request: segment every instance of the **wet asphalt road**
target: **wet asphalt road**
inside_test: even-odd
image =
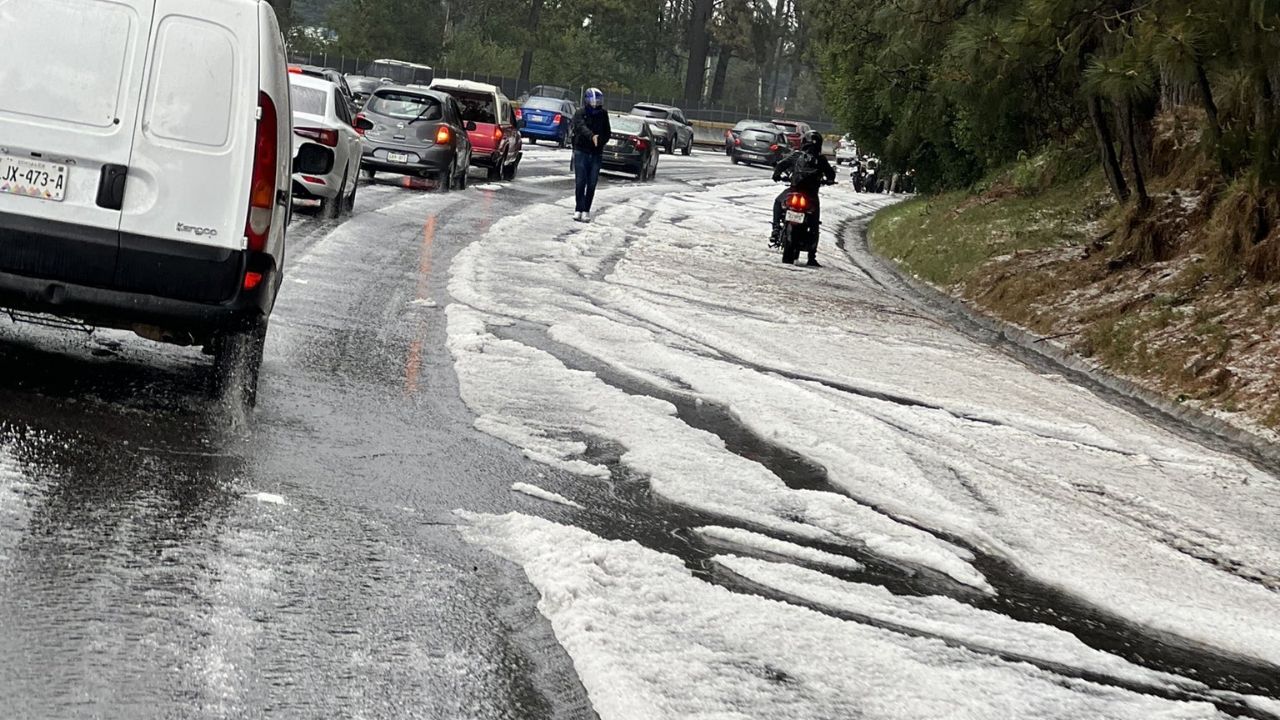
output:
[[[501,217],[572,194],[565,154],[543,151],[526,163],[514,184],[442,194],[390,178],[361,188],[355,215],[336,224],[299,209],[290,230],[289,269],[269,336],[259,407],[248,421],[208,398],[207,361],[198,351],[156,345],[127,334],[40,328],[0,320],[0,693],[6,718],[210,718],[214,717],[385,718],[594,718],[568,658],[535,608],[536,595],[511,568],[461,541],[453,528],[455,508],[495,513],[546,508],[509,490],[514,481],[557,484],[552,472],[523,458],[516,449],[475,431],[458,391],[445,341],[446,274],[451,257]],[[678,187],[680,170],[672,167],[666,179]]]
[[[474,430],[445,345],[448,270],[454,255],[504,217],[572,195],[567,154],[541,148],[531,153],[517,181],[444,194],[387,176],[361,188],[355,215],[332,223],[300,208],[290,229],[288,275],[271,325],[258,410],[247,419],[208,397],[208,360],[194,350],[162,346],[122,333],[43,328],[0,321],[0,719],[279,718],[588,719],[596,717],[565,653],[536,609],[537,595],[517,569],[459,539],[454,511],[532,513],[677,555],[699,576],[743,592],[763,592],[715,573],[706,548],[688,530],[717,520],[658,502],[617,460],[619,448],[590,445],[588,456],[615,469],[590,511],[575,511],[511,493],[512,482],[526,482],[559,492],[582,481],[530,461],[512,446]],[[1067,627],[1091,645],[1159,669],[1202,679],[1215,687],[1276,696],[1273,674],[1193,650],[1185,652],[1011,576],[1001,587],[1006,615]],[[833,491],[820,469],[753,436],[722,410],[668,398],[689,424],[719,435],[733,451],[766,464],[794,488]],[[702,153],[692,159],[663,157],[655,192],[675,192],[767,173]],[[539,328],[513,327],[505,332],[632,393],[662,396],[551,342]],[[959,589],[901,577],[891,567],[856,579],[908,593],[938,592],[971,602]]]

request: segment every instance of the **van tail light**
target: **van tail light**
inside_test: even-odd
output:
[[[494,130],[493,138],[495,142],[501,141],[504,135],[502,128],[498,127]]]
[[[452,134],[448,126],[443,126],[443,125],[438,128],[435,139],[437,144],[449,144],[452,138]]]
[[[330,147],[337,147],[339,139],[338,132],[332,129],[312,128],[301,127],[294,129],[295,134],[316,141],[323,145]]]
[[[563,122],[563,114],[555,114],[553,124],[558,125]]]
[[[642,152],[648,149],[648,141],[638,136],[634,136],[630,138],[631,142],[636,150]]]
[[[253,252],[264,252],[266,248],[276,203],[277,185],[278,135],[278,120],[276,106],[267,93],[259,91],[259,107],[260,117],[257,124],[250,191],[248,216],[245,231],[248,249]]]
[[[787,208],[794,211],[801,212],[807,211],[809,203],[807,197],[801,193],[792,193],[787,196],[785,203]]]

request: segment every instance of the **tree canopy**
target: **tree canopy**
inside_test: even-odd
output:
[[[1277,165],[1274,80],[1280,65],[1280,0],[1005,0],[812,0],[816,48],[831,106],[863,143],[897,166],[917,166],[926,185],[957,188],[1019,155],[1088,132],[1116,195],[1125,200],[1145,193],[1143,168],[1153,120],[1158,110],[1176,107],[1197,110],[1205,150],[1230,174],[1247,168],[1271,176]]]

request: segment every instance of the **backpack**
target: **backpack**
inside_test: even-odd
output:
[[[822,168],[816,158],[808,152],[798,150],[793,156],[793,160],[791,172],[791,186],[809,185],[821,182]]]

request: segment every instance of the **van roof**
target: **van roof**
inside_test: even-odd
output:
[[[381,64],[419,69],[432,70],[431,66],[393,59],[377,59],[379,60],[374,60],[372,64]]]
[[[495,85],[470,81],[445,78],[438,78],[432,82],[430,87],[434,89],[453,89],[472,92],[492,94],[497,94],[501,91]]]

